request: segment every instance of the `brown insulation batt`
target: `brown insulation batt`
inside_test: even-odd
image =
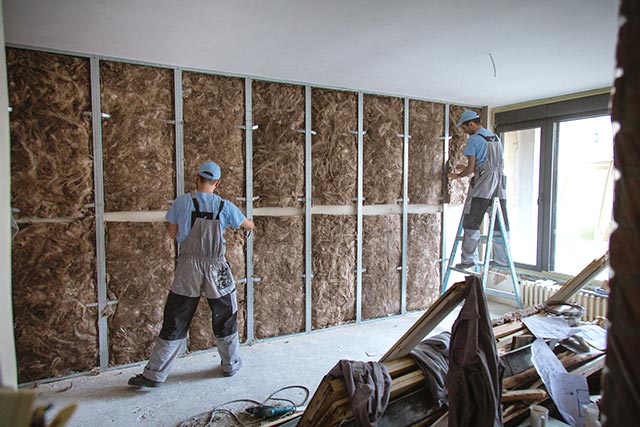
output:
[[[364,203],[368,205],[377,204],[397,204],[402,195],[403,173],[403,139],[397,134],[404,134],[403,99],[373,95],[364,95],[364,129],[368,133],[364,134],[363,149],[363,183]]]
[[[153,343],[162,325],[164,304],[173,278],[174,266],[174,243],[169,237],[164,223],[121,223],[116,222],[106,224],[106,256],[107,282],[109,299],[118,301],[109,319],[109,357],[111,365],[120,365],[148,359]]]
[[[446,172],[454,171],[457,166],[466,166],[467,162],[464,152],[468,135],[459,128],[456,125],[463,111],[467,109],[473,110],[479,114],[483,123],[485,122],[482,116],[482,109],[478,108],[455,105],[450,105],[449,131],[451,138],[449,142],[449,158],[447,164]],[[448,180],[447,198],[446,202],[453,204],[460,204],[464,203],[470,180],[470,177]]]
[[[314,204],[325,205],[345,205],[354,204],[353,200],[357,195],[357,137],[351,132],[357,129],[357,93],[320,89],[312,89],[312,118],[313,128],[317,133],[312,140],[313,200]]]
[[[362,317],[366,319],[377,318],[400,313],[401,304],[401,273],[398,269],[402,264],[401,240],[402,220],[400,215],[363,216],[363,268],[367,270],[362,275]]]
[[[406,306],[408,311],[426,309],[439,297],[440,285],[440,261],[441,229],[441,213],[433,214],[409,214],[408,219],[408,259],[407,282],[407,297]]]
[[[356,217],[349,216],[313,215],[312,220],[312,269],[314,276],[312,283],[312,320],[314,330],[347,323],[355,320],[355,301],[356,235]]]
[[[304,219],[301,215],[294,217],[255,217],[256,231],[254,243],[254,276],[261,278],[260,282],[254,283],[255,338],[264,338],[289,334],[303,331],[305,326],[305,280],[300,276],[304,274]]]
[[[38,217],[81,217],[85,215],[84,204],[93,203],[93,168],[90,114],[83,114],[91,111],[90,98],[90,71],[88,59],[19,49],[7,48],[9,103],[13,110],[10,115],[11,151],[11,173],[12,207],[20,209],[22,215]]]
[[[304,129],[305,105],[304,87],[300,86],[258,81],[253,83],[253,124],[260,126],[253,134],[253,174],[254,196],[260,198],[254,202],[254,207],[300,207],[304,203],[298,199],[304,197],[305,159],[304,160],[305,135],[297,131]]]
[[[410,100],[409,107],[410,115],[409,126],[411,138],[409,142],[408,189],[409,203],[414,204],[427,204],[434,205],[442,203],[443,171],[444,139],[438,139],[444,137],[444,105],[431,102]]]
[[[18,379],[19,383],[56,377],[90,370],[98,365],[97,308],[86,306],[97,302],[95,275],[95,232],[93,219],[84,219],[65,224],[57,223],[44,223],[23,225],[13,241],[12,254],[13,307],[18,368]]]
[[[102,119],[104,174],[105,211],[116,211],[165,210],[169,205],[168,200],[175,199],[175,125],[166,122],[174,119],[173,92],[173,70],[115,62],[101,62],[100,67],[102,111],[112,117]]]
[[[221,167],[223,180],[218,192],[223,198],[228,199],[237,205],[242,206],[244,202],[239,202],[236,198],[245,195],[245,156],[244,131],[237,126],[244,123],[244,79],[189,72],[183,72],[184,155],[185,192],[195,191],[195,178],[198,166],[206,161],[214,160]]]
[[[242,279],[246,279],[246,260],[244,248],[245,242],[244,232],[242,229],[234,230],[227,228],[224,235],[226,242],[226,258],[231,267],[236,283],[238,306],[238,326],[239,338],[242,343],[246,338],[246,283],[237,283]],[[189,351],[195,351],[208,349],[215,346],[216,341],[212,330],[211,319],[211,312],[208,304],[206,300],[203,296],[193,319],[189,333]]]

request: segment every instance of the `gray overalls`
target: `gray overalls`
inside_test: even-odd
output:
[[[176,359],[181,353],[186,342],[185,338],[202,293],[205,294],[212,313],[212,324],[218,350],[225,373],[231,373],[238,369],[241,363],[238,355],[237,304],[235,282],[225,256],[225,245],[223,241],[219,223],[219,217],[224,205],[224,200],[220,203],[217,214],[214,219],[213,212],[201,212],[195,195],[192,195],[194,209],[191,220],[191,230],[181,245],[174,278],[164,310],[163,326],[144,372],[145,377],[155,381],[164,382]]]
[[[489,137],[478,133],[478,135],[485,139],[487,146],[487,156],[481,167],[477,167],[470,185],[464,207],[464,219],[463,224],[464,234],[461,259],[462,263],[473,263],[477,261],[477,249],[480,237],[480,225],[494,197],[499,197],[504,218],[505,228],[509,231],[509,225],[506,207],[506,190],[505,185],[503,152],[502,145],[498,137],[494,135]],[[502,265],[508,265],[505,245],[497,239],[493,246],[494,250],[493,257],[494,261]],[[501,236],[497,226],[493,236]]]

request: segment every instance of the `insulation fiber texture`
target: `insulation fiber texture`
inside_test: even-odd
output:
[[[398,269],[402,264],[401,238],[402,220],[400,215],[363,216],[363,266],[366,270],[362,275],[362,293],[363,297],[362,310],[363,319],[377,318],[400,313],[401,303],[401,273]]]
[[[97,302],[95,275],[95,230],[92,218],[66,224],[42,223],[23,226],[13,241],[12,252],[13,311],[19,383],[57,377],[77,372],[89,371],[98,365],[97,308],[86,306]]]
[[[254,207],[299,207],[303,205],[305,172],[304,164],[305,134],[297,132],[304,129],[305,102],[304,87],[277,83],[255,81],[253,88],[253,124],[260,126],[253,133],[253,175],[254,195],[260,198],[254,202]]]
[[[449,130],[451,138],[449,144],[449,157],[446,172],[455,171],[457,166],[466,166],[467,160],[464,154],[468,135],[459,128],[456,125],[463,111],[469,109],[474,111],[481,115],[483,109],[456,105],[451,105],[450,108]],[[452,180],[448,179],[447,198],[447,202],[453,204],[463,204],[467,193],[470,181],[470,176]]]
[[[221,167],[223,181],[217,192],[223,197],[240,206],[236,198],[245,194],[245,156],[244,131],[237,126],[244,123],[244,83],[243,79],[183,71],[184,158],[185,192],[195,191],[195,180],[198,166],[207,161],[214,161]]]
[[[444,137],[444,105],[431,102],[410,100],[409,107],[410,120],[409,126],[411,138],[409,142],[408,187],[408,196],[411,204],[427,204],[434,205],[442,203],[444,139],[438,139]]]
[[[406,306],[408,311],[427,309],[440,295],[440,259],[441,231],[441,213],[434,214],[409,214],[408,219],[408,259],[407,282],[407,297]]]
[[[226,258],[236,281],[236,285],[238,305],[238,329],[240,342],[246,340],[246,283],[238,283],[239,280],[246,278],[246,261],[244,249],[245,243],[244,233],[241,229],[235,230],[227,228],[224,235],[226,242]],[[212,323],[211,312],[206,299],[203,295],[200,302],[193,319],[190,327],[188,347],[189,351],[195,351],[208,349],[214,347],[216,343],[212,328]]]
[[[105,211],[121,211],[166,210],[169,205],[168,201],[175,198],[175,133],[174,124],[166,122],[174,120],[173,95],[173,70],[115,62],[100,62],[101,93],[102,111],[111,117],[102,119],[104,174]]]
[[[314,329],[319,329],[355,321],[355,294],[356,282],[355,278],[356,258],[356,216],[313,215],[312,220],[312,269],[314,277],[312,283],[312,320]]]
[[[260,282],[254,283],[255,319],[255,334],[257,338],[263,338],[291,334],[303,331],[305,324],[305,280],[300,276],[304,274],[304,219],[301,215],[294,217],[255,217],[256,231],[254,242],[254,276],[261,278]]]
[[[363,161],[363,183],[364,203],[368,205],[377,204],[397,204],[402,195],[403,173],[403,138],[397,135],[403,134],[404,120],[402,99],[375,95],[364,95],[364,129],[368,133],[364,134]]]
[[[93,170],[91,128],[90,105],[90,72],[88,59],[19,49],[7,48],[7,61],[9,104],[13,110],[10,114],[11,152],[11,173],[12,207],[20,209],[21,215],[44,218],[59,217],[81,217],[86,215],[85,204],[93,202]]]
[[[320,89],[312,89],[312,121],[314,129],[317,133],[312,140],[313,199],[314,204],[325,205],[350,205],[357,196],[357,136],[350,132],[357,129],[357,93]]]
[[[110,300],[118,301],[113,307],[108,320],[109,326],[109,356],[111,366],[143,361],[149,357],[153,343],[162,325],[164,304],[173,278],[175,245],[168,235],[165,223],[108,223],[106,229],[107,244],[106,249],[106,260],[108,295]]]

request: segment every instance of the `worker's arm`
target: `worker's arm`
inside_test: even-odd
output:
[[[169,223],[168,226],[168,231],[169,235],[172,239],[176,239],[178,232],[178,225],[176,224]]]
[[[465,177],[473,174],[475,170],[476,159],[475,156],[466,156],[468,161],[466,166],[463,170],[458,173],[451,172],[447,174],[450,179],[453,179]]]

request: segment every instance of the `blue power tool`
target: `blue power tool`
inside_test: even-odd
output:
[[[266,405],[261,405],[247,408],[246,412],[256,417],[263,418],[268,418],[283,415],[293,411],[296,409],[292,406],[286,406],[278,407]]]

